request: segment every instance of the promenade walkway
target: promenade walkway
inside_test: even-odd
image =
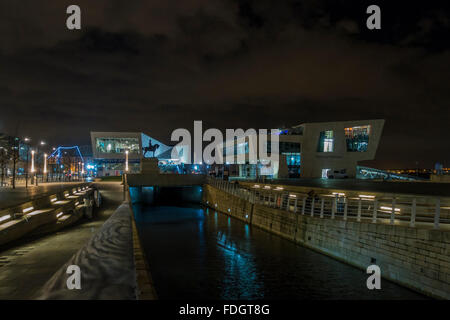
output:
[[[122,187],[119,182],[103,182],[94,184],[100,189],[102,197],[102,206],[92,220],[83,219],[74,225],[58,232],[34,239],[24,239],[19,243],[15,243],[7,249],[0,248],[0,300],[7,299],[31,299],[35,298],[42,286],[81,248],[85,245],[122,202],[123,198]],[[42,185],[43,190],[51,192],[60,185]],[[35,190],[32,194],[38,194]],[[19,195],[16,199],[20,199]]]

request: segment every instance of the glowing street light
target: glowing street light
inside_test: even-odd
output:
[[[127,149],[125,152],[126,159],[125,162],[125,170],[127,173],[129,169],[128,164],[128,155],[129,151]]]
[[[32,159],[31,157],[31,172],[33,173],[35,172],[34,161],[34,156],[35,152],[33,149],[31,152]]]
[[[47,153],[44,153],[44,164],[43,173],[46,174],[47,172]]]

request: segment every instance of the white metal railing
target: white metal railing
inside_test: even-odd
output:
[[[418,225],[431,226],[436,229],[445,226],[450,227],[450,199],[427,196],[393,195],[359,194],[355,196],[347,195],[343,192],[331,192],[323,188],[320,193],[309,193],[309,194],[285,191],[282,187],[260,184],[255,184],[249,188],[245,188],[236,183],[213,178],[207,176],[207,183],[230,194],[249,201],[253,203],[313,217],[336,219],[350,221],[379,223],[408,225],[413,228]],[[352,190],[349,194],[355,194]]]

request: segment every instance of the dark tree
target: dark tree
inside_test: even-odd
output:
[[[0,186],[2,186],[4,185],[5,175],[5,171],[7,170],[7,166],[9,159],[9,157],[6,144],[0,142],[0,163],[1,177],[1,181]]]
[[[15,189],[16,175],[16,170],[20,156],[19,151],[20,140],[16,137],[10,137],[9,140],[9,146],[11,158],[13,165],[12,188]]]

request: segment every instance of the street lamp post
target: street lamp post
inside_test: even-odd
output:
[[[31,153],[31,170],[30,170],[34,177],[35,169],[34,164],[34,160],[35,150],[32,150]]]
[[[26,169],[25,178],[26,176],[25,186],[26,188],[28,187],[28,183],[29,165],[29,151],[30,147],[28,143],[31,140],[28,138],[24,138],[25,144],[27,148],[26,151]]]
[[[44,153],[44,160],[43,175],[44,175],[43,178],[44,181],[44,177],[45,175],[46,179],[46,182],[48,182],[47,171],[47,153]]]
[[[39,152],[39,145],[44,146],[45,144],[44,140],[43,142],[42,140],[38,145],[36,149],[36,154],[38,158]],[[38,173],[36,169],[35,181],[35,185],[38,186]]]

